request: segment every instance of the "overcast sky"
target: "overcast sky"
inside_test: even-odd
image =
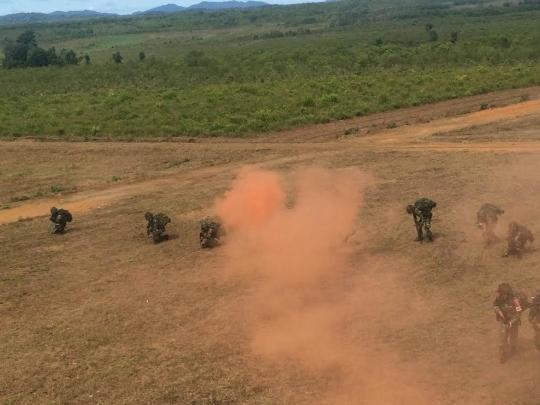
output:
[[[120,0],[0,0],[0,15],[24,12],[38,12],[47,13],[55,11],[68,11],[91,10],[113,13],[128,14],[137,11],[142,11],[166,4],[173,3],[182,6],[187,6],[201,2],[202,0]],[[275,4],[287,4],[300,3],[310,1],[321,1],[319,0],[262,0],[268,3]],[[215,2],[221,0],[211,0]]]

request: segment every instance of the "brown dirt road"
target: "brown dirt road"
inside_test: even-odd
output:
[[[527,225],[535,235],[540,234],[540,169],[539,90],[535,87],[424,106],[248,140],[205,139],[195,142],[82,143],[21,140],[0,142],[0,343],[0,402],[8,404],[107,404],[392,405],[516,405],[535,404],[540,396],[540,357],[534,347],[532,330],[524,319],[518,354],[502,366],[497,357],[497,325],[490,307],[497,284],[504,281],[531,295],[540,286],[540,256],[534,245],[527,247],[523,260],[501,259],[504,240],[487,249],[474,225],[477,207],[490,201],[506,209],[495,232],[502,238],[512,219]],[[261,234],[246,232],[239,241],[230,236],[219,249],[200,250],[197,238],[200,219],[214,214],[214,202],[230,189],[244,166],[269,170],[275,193],[293,208],[282,210]],[[437,200],[433,222],[434,244],[414,244],[414,226],[403,208],[421,195]],[[173,219],[168,228],[172,240],[155,246],[145,232],[144,212],[165,212]],[[50,235],[47,214],[51,205],[70,209],[75,215],[64,236]],[[478,112],[481,102],[500,107]],[[508,105],[527,93],[531,101]],[[357,134],[342,135],[350,127],[358,127]],[[289,284],[291,279],[307,281],[301,285]],[[312,165],[326,170],[306,171]],[[394,121],[398,128],[386,129]]]

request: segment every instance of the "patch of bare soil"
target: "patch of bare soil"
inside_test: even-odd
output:
[[[481,125],[474,125],[470,127],[452,131],[436,133],[429,138],[429,142],[451,142],[462,143],[495,142],[499,141],[511,142],[536,141],[540,140],[540,136],[537,129],[540,124],[540,117],[537,115],[527,115],[529,116],[518,117],[513,119],[503,120]]]
[[[425,124],[420,124],[408,126],[387,131],[383,133],[362,138],[352,139],[352,142],[368,142],[378,144],[382,143],[386,144],[397,145],[407,142],[419,142],[430,136],[437,135],[459,130],[466,130],[474,127],[491,124],[495,122],[500,123],[527,116],[537,116],[540,110],[540,100],[534,100],[498,108],[486,110],[460,116],[433,121]]]

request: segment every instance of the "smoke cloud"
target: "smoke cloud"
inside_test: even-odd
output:
[[[311,372],[331,373],[333,382],[328,397],[321,401],[325,404],[427,404],[426,394],[412,387],[406,370],[401,368],[395,355],[374,351],[369,344],[377,339],[378,329],[386,319],[403,319],[407,307],[399,303],[399,280],[387,265],[348,248],[347,238],[359,229],[358,216],[366,188],[373,184],[371,177],[355,169],[332,170],[311,168],[296,171],[285,176],[262,170],[244,169],[233,183],[231,189],[216,204],[215,210],[228,231],[227,241],[223,247],[227,257],[226,272],[228,276],[243,277],[251,287],[241,316],[249,325],[251,348],[254,355],[273,361],[292,361],[300,364]]]
[[[315,283],[323,277],[334,274],[340,270],[340,256],[336,252],[353,229],[354,221],[362,196],[361,192],[369,181],[368,177],[355,170],[344,170],[333,172],[317,169],[304,170],[294,173],[291,180],[296,191],[296,200],[293,208],[286,208],[285,180],[274,173],[245,169],[233,184],[233,188],[217,203],[216,212],[223,222],[226,228],[233,230],[227,242],[227,251],[233,272],[243,269],[253,274],[264,276],[269,282],[286,285],[303,285]],[[246,258],[250,264],[245,266]]]

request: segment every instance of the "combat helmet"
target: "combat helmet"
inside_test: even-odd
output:
[[[498,287],[498,288],[496,292],[502,295],[506,295],[509,296],[513,294],[513,291],[511,287],[508,283],[501,283]]]
[[[55,216],[58,212],[58,209],[55,207],[53,207],[50,209],[51,215]]]
[[[406,208],[406,212],[409,214],[410,214],[414,213],[415,209],[416,208],[412,205],[408,205]]]
[[[153,214],[149,212],[146,212],[145,215],[145,219],[149,221],[153,219]]]

